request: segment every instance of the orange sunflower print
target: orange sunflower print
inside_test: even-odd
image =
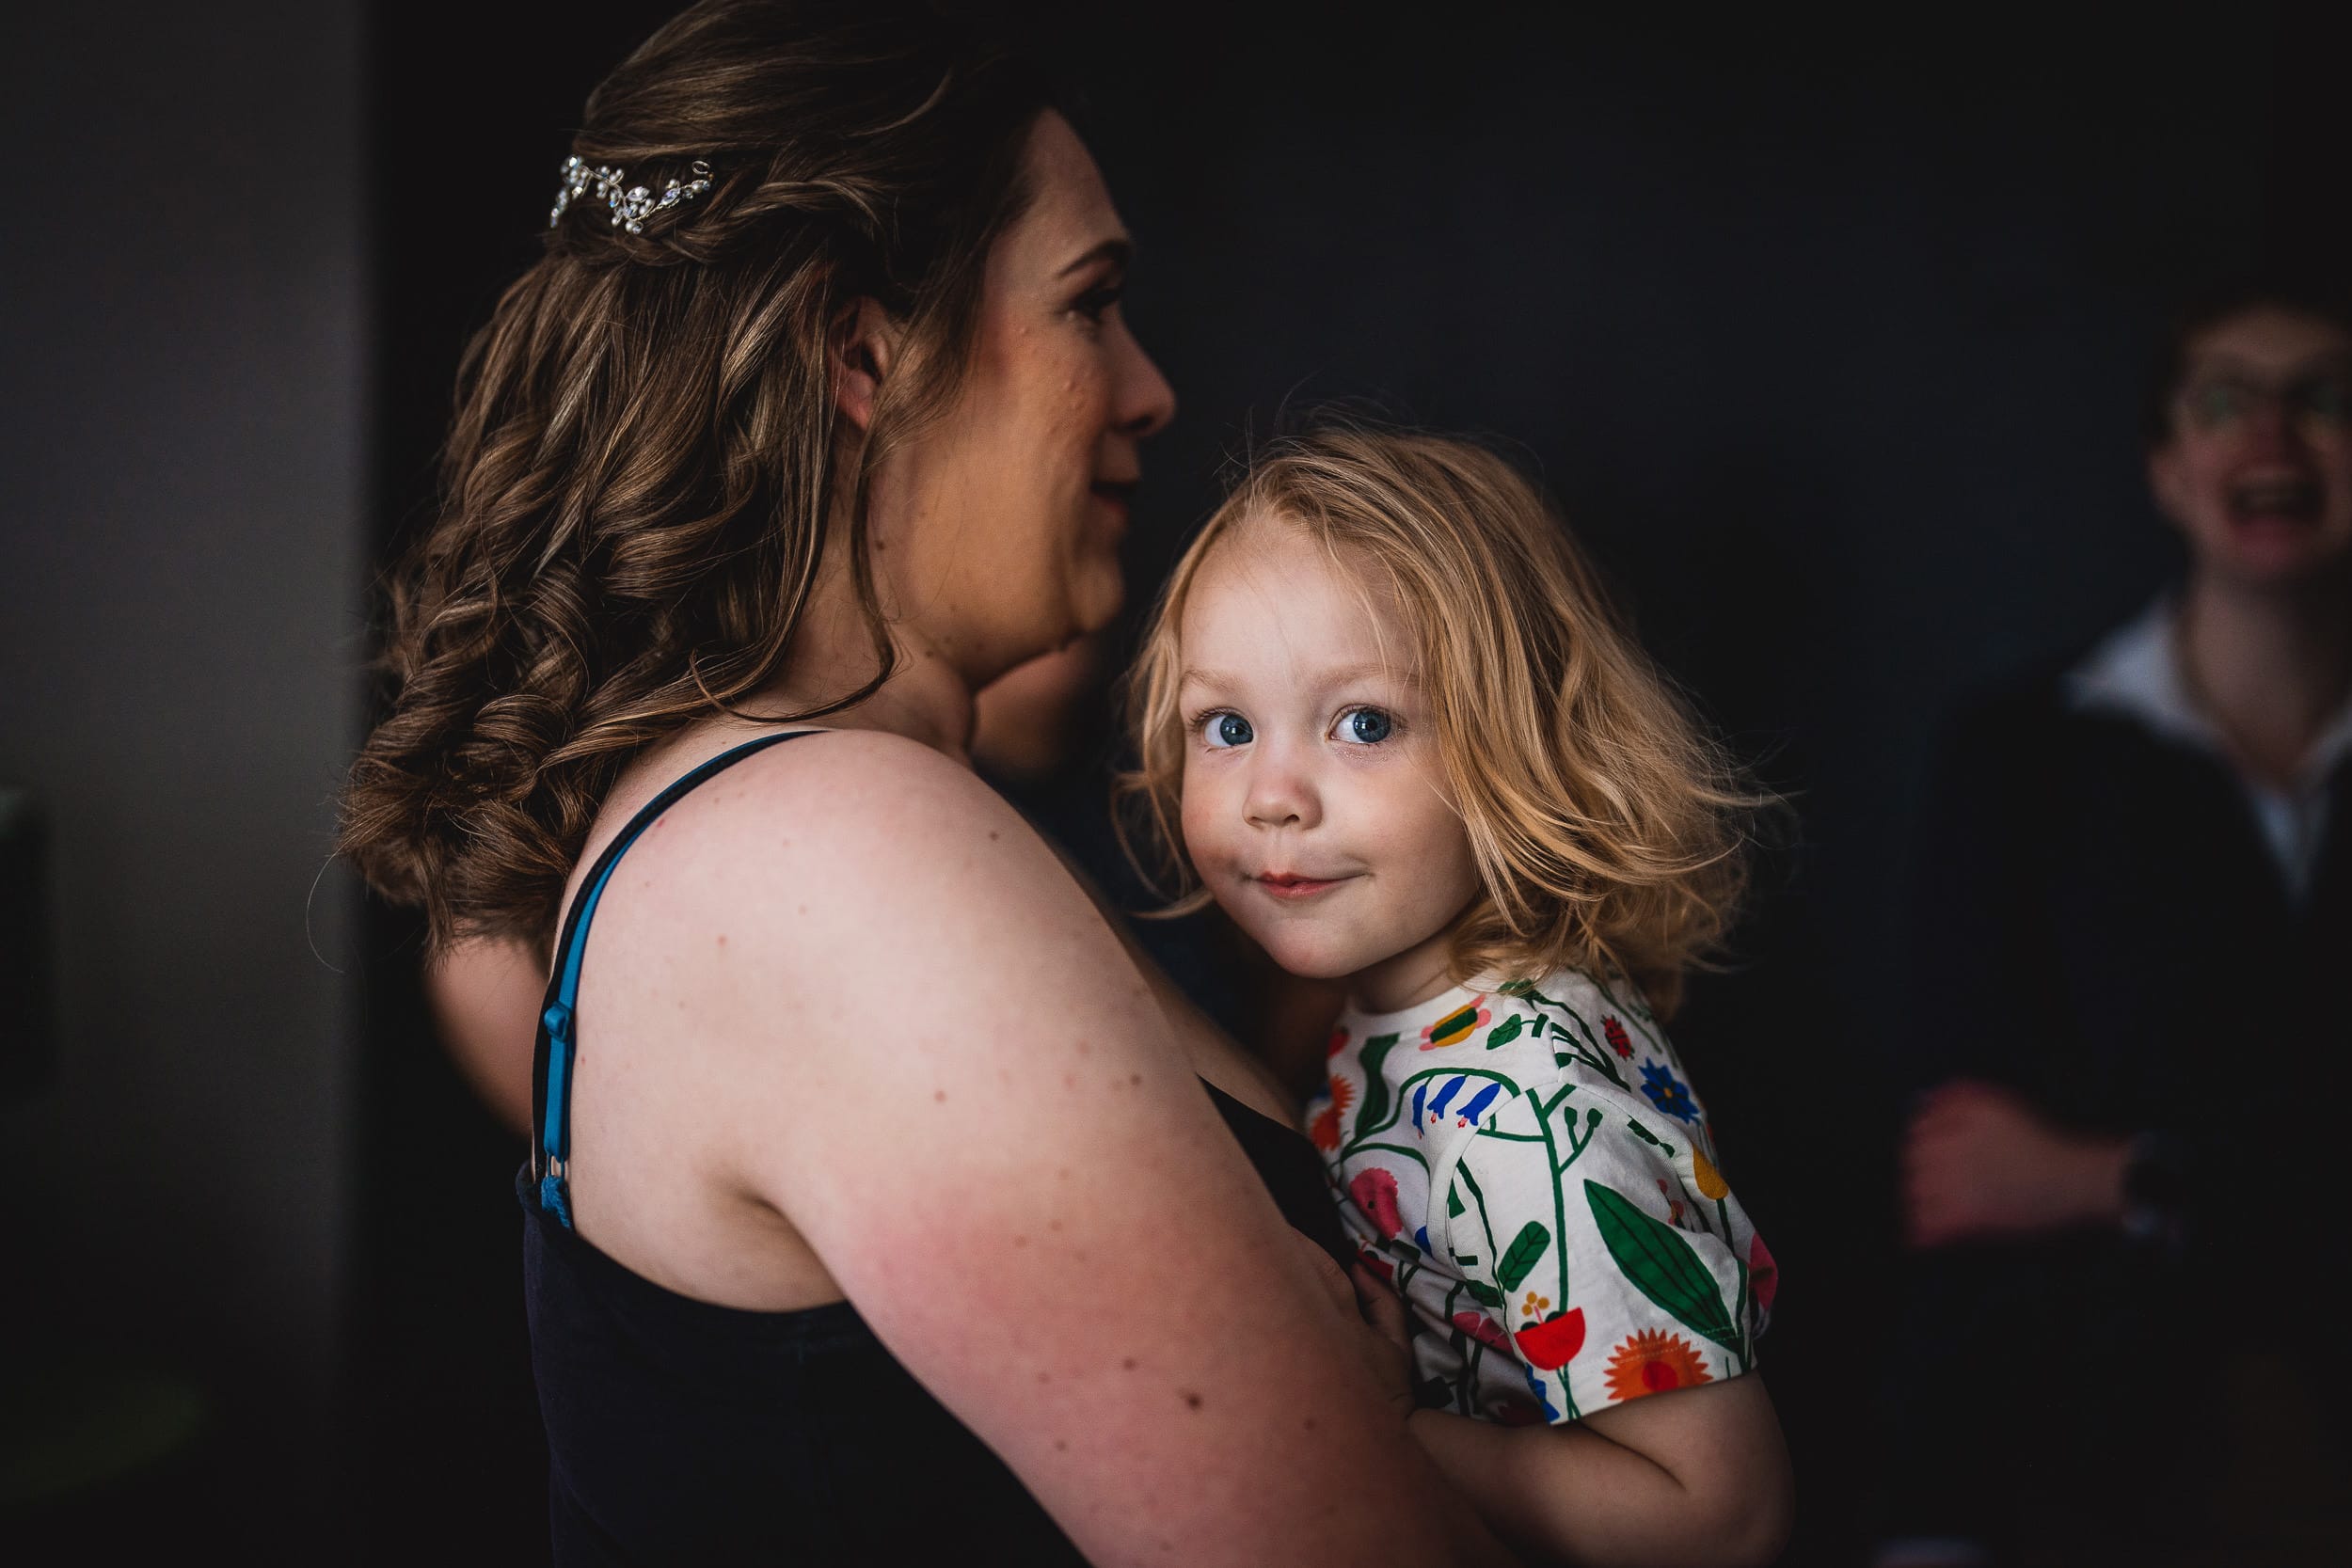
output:
[[[1327,1152],[1336,1151],[1341,1142],[1341,1117],[1354,1099],[1352,1085],[1344,1080],[1335,1076],[1329,1080],[1330,1102],[1315,1116],[1309,1129],[1310,1137],[1316,1147]]]
[[[1663,1391],[1701,1385],[1711,1380],[1697,1351],[1685,1338],[1660,1330],[1644,1330],[1631,1335],[1611,1354],[1606,1368],[1606,1384],[1612,1402],[1623,1402]]]

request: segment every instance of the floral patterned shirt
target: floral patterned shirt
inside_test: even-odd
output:
[[[1415,1387],[1421,1404],[1510,1424],[1571,1421],[1614,1402],[1747,1372],[1778,1283],[1772,1259],[1722,1177],[1704,1112],[1675,1053],[1634,990],[1569,971],[1536,983],[1461,988],[1397,1014],[1345,1013],[1331,1039],[1328,1087],[1308,1106],[1310,1136],[1324,1155],[1343,1224],[1374,1267],[1395,1284],[1414,1317]]]

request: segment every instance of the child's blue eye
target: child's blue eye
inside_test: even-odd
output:
[[[1362,707],[1354,710],[1343,717],[1340,727],[1343,737],[1362,744],[1375,744],[1388,738],[1393,731],[1393,721],[1391,716],[1379,708]]]
[[[1231,748],[1246,744],[1254,738],[1254,733],[1247,720],[1236,714],[1227,713],[1211,716],[1203,727],[1209,745],[1214,748]]]

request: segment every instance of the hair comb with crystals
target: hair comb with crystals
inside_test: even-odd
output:
[[[624,188],[625,172],[618,168],[586,164],[580,156],[568,156],[560,169],[561,184],[550,214],[549,227],[554,228],[571,203],[593,189],[611,210],[611,223],[633,234],[643,233],[644,219],[699,196],[712,183],[710,167],[699,158],[690,165],[694,178],[685,183],[673,177],[658,195],[643,185]]]

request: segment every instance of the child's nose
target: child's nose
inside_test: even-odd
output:
[[[1246,804],[1247,819],[1255,827],[1269,828],[1311,826],[1318,810],[1311,783],[1295,763],[1276,750],[1262,752],[1252,771]]]

